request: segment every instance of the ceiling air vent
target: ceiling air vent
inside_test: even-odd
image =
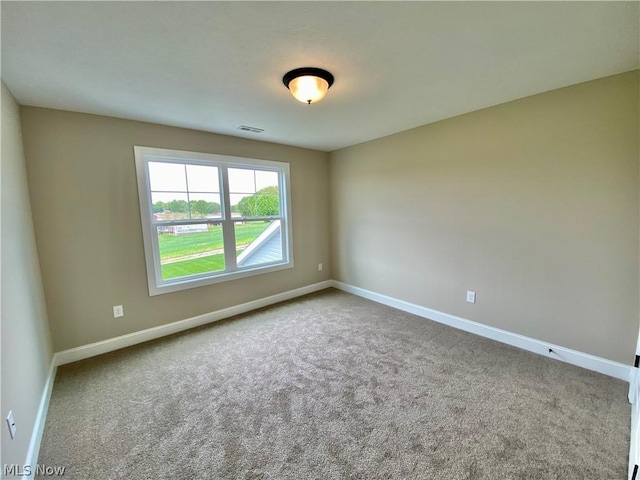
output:
[[[254,133],[262,133],[264,130],[265,129],[249,126],[246,125],[242,125],[238,127],[238,130]]]

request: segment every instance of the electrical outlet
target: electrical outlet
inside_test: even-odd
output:
[[[320,263],[318,265],[318,271],[322,271],[323,269],[323,265],[324,264]]]
[[[472,291],[467,291],[466,297],[466,301],[469,303],[471,303],[475,304],[476,302],[476,293]]]
[[[8,426],[11,439],[14,439],[16,432],[16,424],[13,415],[12,411],[9,411],[7,418],[6,418]]]
[[[116,305],[118,306],[113,306],[113,314],[114,318],[124,317],[123,306],[121,305]]]

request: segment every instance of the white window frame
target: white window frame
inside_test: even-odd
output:
[[[290,171],[288,163],[207,153],[173,150],[140,146],[134,146],[134,151],[148,284],[149,295],[153,296],[223,282],[294,267],[293,257],[291,216]],[[218,168],[219,175],[221,219],[195,219],[160,222],[154,221],[148,163],[149,161],[214,166]],[[225,255],[225,269],[218,272],[211,272],[166,280],[162,279],[157,228],[158,224],[193,224],[209,223],[213,222],[222,224]],[[229,186],[227,168],[248,168],[257,170],[262,169],[278,172],[280,193],[280,215],[271,217],[232,217],[231,210]],[[253,220],[280,220],[283,260],[245,267],[237,267],[235,243],[235,223]]]

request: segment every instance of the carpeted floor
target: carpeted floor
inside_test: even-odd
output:
[[[626,478],[630,416],[626,383],[437,324],[345,293],[330,289],[222,322],[58,368],[38,463],[67,467],[65,479],[427,479],[431,480],[480,479],[579,479],[610,480]]]

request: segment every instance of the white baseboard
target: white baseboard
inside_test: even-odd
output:
[[[54,356],[55,366],[66,364],[141,343],[207,324],[270,305],[311,293],[331,287],[332,281],[328,280],[267,297],[194,317],[164,325],[147,329],[102,341],[58,352]]]
[[[629,458],[628,479],[632,480],[633,476],[634,470],[640,461],[640,386],[640,370],[637,368],[632,368],[632,372],[630,384],[629,400],[632,405],[631,408],[631,424],[630,443]]]
[[[627,382],[631,381],[632,366],[602,358],[514,333],[414,304],[383,295],[334,280],[332,284],[333,287],[376,302],[475,334],[542,355],[623,380]],[[550,354],[549,349],[554,350]]]
[[[30,480],[34,478],[39,452],[47,415],[54,381],[57,369],[57,365],[55,361],[55,354],[51,361],[47,378],[41,397],[37,414],[32,432],[27,454],[25,464],[31,466],[31,475],[23,475],[23,480]]]

